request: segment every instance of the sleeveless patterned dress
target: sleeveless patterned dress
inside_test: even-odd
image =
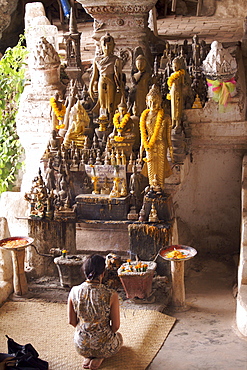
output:
[[[110,326],[110,298],[114,291],[99,283],[95,283],[83,282],[81,285],[72,287],[69,296],[72,300],[74,309],[79,319],[74,336],[74,341],[77,352],[84,357],[92,357],[105,358],[110,357],[119,351],[123,342],[121,333],[113,333]]]

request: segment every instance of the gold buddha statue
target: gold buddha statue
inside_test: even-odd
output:
[[[168,79],[168,85],[170,89],[171,107],[172,128],[175,128],[178,133],[181,129],[181,124],[183,109],[183,92],[184,80],[185,70],[181,68],[181,61],[179,57],[174,58],[174,59],[172,63],[172,67],[174,71]]]
[[[165,178],[169,177],[172,173],[167,157],[167,149],[169,149],[171,159],[173,162],[173,150],[171,140],[171,120],[169,116],[165,114],[161,106],[162,101],[162,97],[158,87],[153,85],[146,97],[147,109],[142,112],[140,120],[141,141],[140,152],[140,159],[142,159],[144,149],[146,153],[146,158],[143,159],[146,162],[149,182],[150,187],[152,185],[154,178],[163,190],[164,188]]]
[[[133,144],[135,140],[135,133],[133,132],[134,126],[133,122],[130,116],[130,113],[127,112],[127,105],[122,98],[121,102],[118,106],[118,110],[115,114],[113,118],[113,122],[114,126],[113,131],[109,136],[110,141],[112,146],[116,151],[123,152],[129,158],[132,152]]]
[[[107,120],[111,121],[115,110],[121,98],[123,89],[122,82],[122,64],[121,59],[114,55],[114,49],[115,45],[114,38],[107,32],[100,40],[100,46],[101,52],[100,56],[95,57],[93,64],[93,71],[89,86],[89,91],[90,95],[93,100],[98,96],[98,101],[96,106],[99,110],[99,120],[103,121]]]
[[[84,147],[86,136],[84,135],[85,129],[85,128],[89,126],[90,119],[85,109],[82,105],[79,100],[78,100],[71,110],[68,130],[65,135],[63,143],[63,144],[66,150],[67,149],[71,146],[72,142],[80,149],[83,149]]]

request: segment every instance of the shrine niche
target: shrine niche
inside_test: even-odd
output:
[[[152,258],[162,244],[169,244],[176,238],[177,226],[173,200],[184,176],[184,170],[193,160],[191,145],[191,116],[203,116],[208,103],[212,104],[207,82],[208,76],[204,69],[205,61],[209,59],[211,47],[196,35],[189,40],[183,40],[179,43],[165,41],[161,53],[154,43],[149,58],[145,44],[131,40],[124,50],[115,28],[111,31],[104,25],[95,32],[97,39],[90,75],[82,68],[80,37],[72,10],[67,31],[64,36],[66,55],[65,68],[68,78],[64,86],[57,78],[57,84],[47,78],[44,90],[36,85],[35,74],[39,75],[41,63],[44,76],[52,69],[57,77],[60,66],[55,49],[43,36],[34,47],[31,57],[34,61],[31,71],[31,85],[35,91],[26,88],[31,99],[37,89],[41,92],[33,98],[46,118],[44,125],[36,125],[40,130],[45,129],[46,135],[38,153],[39,158],[32,170],[32,178],[25,187],[25,197],[29,206],[28,223],[33,237],[43,239],[43,232],[49,228],[66,228],[73,236],[72,251],[82,253],[88,250],[115,250],[124,254],[129,250],[144,260]],[[157,261],[157,270],[165,273],[163,262]],[[145,23],[145,43],[149,33]],[[43,62],[53,59],[53,67]],[[133,11],[138,12],[139,4]],[[40,103],[45,100],[45,108]],[[142,10],[146,14],[146,5]],[[148,254],[147,248],[153,253]]]

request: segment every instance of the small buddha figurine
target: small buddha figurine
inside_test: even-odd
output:
[[[51,133],[51,137],[49,141],[48,140],[47,148],[47,150],[48,148],[50,152],[57,152],[60,148],[61,144],[59,138],[57,136],[57,132],[54,128]]]
[[[46,170],[45,177],[46,183],[46,187],[50,190],[48,191],[52,191],[56,189],[56,184],[55,171],[53,167],[52,161],[51,157],[48,161],[48,166]]]
[[[157,211],[153,202],[152,203],[152,204],[148,220],[150,222],[158,222],[159,220],[157,213]]]
[[[113,185],[112,189],[109,195],[110,198],[118,198],[120,197],[119,186],[120,179],[118,178],[114,178]]]
[[[142,176],[141,174],[137,172],[137,168],[135,164],[133,167],[133,172],[131,176],[130,175],[130,180],[129,185],[130,193],[134,198],[136,204],[136,201],[140,201],[142,198],[142,189],[143,191],[142,184]]]
[[[157,195],[161,195],[162,193],[162,189],[158,182],[157,175],[158,174],[154,174],[154,176],[151,184],[151,188]]]
[[[144,222],[146,219],[145,204],[144,202],[142,206],[142,207],[139,213],[139,220],[140,222]]]
[[[181,124],[183,109],[183,94],[184,78],[185,70],[181,68],[181,60],[178,56],[173,60],[172,65],[172,67],[174,71],[168,79],[168,85],[170,89],[171,107],[172,128],[175,128],[176,132],[182,131],[181,130]]]
[[[64,128],[64,126],[63,122],[66,111],[66,108],[64,104],[63,100],[60,99],[59,92],[57,91],[54,96],[50,98],[51,113],[50,114],[51,116],[53,129],[56,130]]]
[[[121,156],[121,165],[126,165],[126,157],[123,150],[122,149]]]
[[[193,64],[195,71],[197,71],[201,63],[201,44],[200,44],[198,35],[197,34],[193,36],[192,41],[192,48],[193,60]]]
[[[116,160],[114,152],[114,150],[112,150],[110,158],[110,161],[112,166],[116,165]]]
[[[100,149],[97,149],[97,154],[95,162],[95,165],[101,165],[102,164],[101,155]]]
[[[105,180],[103,185],[100,191],[100,195],[101,194],[109,195],[110,193],[110,189],[108,185],[108,180],[106,176],[105,179]]]
[[[105,152],[104,163],[104,165],[110,165],[111,164],[111,160],[109,156],[109,153],[107,152]]]
[[[69,194],[68,190],[67,183],[64,178],[63,178],[60,183],[60,189],[58,193],[57,197],[55,201],[55,205],[56,209],[61,211],[66,209],[68,207],[68,203],[70,207],[70,203]]]
[[[116,165],[121,165],[121,156],[118,150],[116,152]]]
[[[196,97],[192,107],[194,109],[198,109],[202,108],[202,104],[198,94],[196,94]]]
[[[134,126],[131,118],[130,117],[130,113],[127,112],[127,107],[126,103],[122,100],[118,106],[118,110],[113,117],[113,121],[114,127],[113,132],[109,136],[112,146],[119,150],[123,150],[128,157],[132,151],[132,147],[135,139],[135,135],[133,131]]]
[[[126,197],[128,193],[127,192],[126,180],[124,179],[122,179],[121,189],[120,193],[121,197]]]
[[[83,147],[84,149],[84,144],[86,136],[84,134],[85,128],[89,126],[90,119],[85,109],[81,104],[79,100],[78,100],[71,110],[68,130],[65,135],[63,143],[66,149],[70,147],[71,143],[74,142],[77,147],[82,149]]]

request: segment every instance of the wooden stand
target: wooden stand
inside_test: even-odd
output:
[[[190,308],[185,302],[185,295],[184,272],[184,262],[194,257],[198,253],[193,247],[182,245],[172,245],[163,248],[159,251],[159,255],[165,260],[170,261],[171,265],[172,292],[172,305],[174,310],[180,312],[188,310]],[[182,256],[175,255],[172,257],[168,255],[171,253],[175,251],[182,254]]]
[[[28,291],[28,287],[25,273],[24,269],[25,249],[26,248],[23,248],[19,249],[12,249],[11,251],[12,255],[13,267],[14,278],[13,276],[14,293],[19,296],[25,295]]]
[[[171,265],[172,285],[172,302],[173,308],[177,311],[184,311],[190,308],[185,304],[185,294],[184,273],[184,261],[171,261]]]

